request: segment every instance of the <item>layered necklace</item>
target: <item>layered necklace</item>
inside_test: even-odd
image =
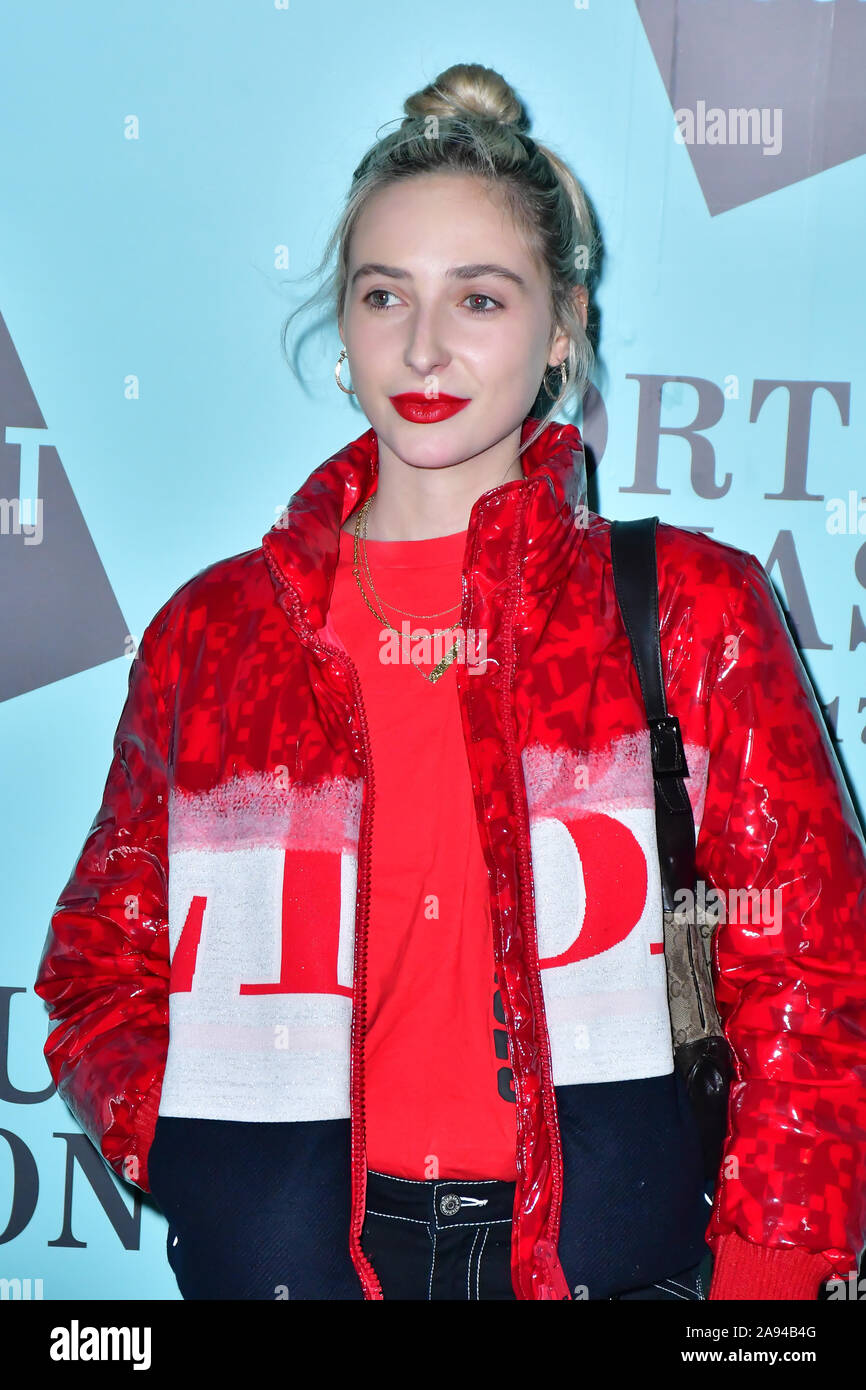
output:
[[[375,494],[373,494],[361,508],[356,519],[354,535],[354,553],[353,574],[364,602],[376,618],[398,636],[402,635],[390,623],[382,612],[377,612],[366,595],[361,580],[360,553],[363,549],[363,563],[370,589],[380,604],[385,604],[376,591],[370,570],[367,552],[367,515]],[[458,639],[450,652],[429,673],[423,672],[415,660],[411,663],[423,678],[430,683],[436,683],[458,654],[460,645]],[[404,610],[392,604],[386,605],[394,611],[410,617],[427,619],[436,617],[460,607],[459,602],[446,609],[433,614],[419,614]],[[432,635],[449,632],[459,625],[459,614],[458,619],[446,628],[435,629]]]

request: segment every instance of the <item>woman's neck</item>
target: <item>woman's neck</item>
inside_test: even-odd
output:
[[[367,515],[366,535],[369,541],[405,541],[430,539],[466,531],[472,508],[482,494],[501,484],[523,479],[521,460],[515,456],[521,435],[519,430],[482,454],[457,464],[434,467],[422,467],[405,463],[380,441],[377,489]],[[357,508],[342,526],[343,531],[353,535],[358,512]]]

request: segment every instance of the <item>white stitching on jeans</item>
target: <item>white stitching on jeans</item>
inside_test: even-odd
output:
[[[673,1288],[677,1288],[685,1290],[687,1294],[692,1294],[696,1290],[691,1286],[680,1283],[673,1279],[665,1279],[662,1283]]]
[[[429,1221],[416,1218],[409,1218],[404,1216],[391,1213],[376,1211],[367,1207],[364,1215],[371,1215],[387,1219],[410,1222],[414,1224],[420,1224],[426,1227],[430,1225]]]
[[[482,1185],[499,1185],[502,1180],[449,1179],[436,1180],[436,1185],[443,1185],[456,1184],[477,1186]],[[383,1173],[379,1170],[366,1169],[368,1173],[386,1177],[393,1181],[412,1183],[416,1185],[427,1186],[428,1180],[409,1179],[389,1174]]]
[[[439,1223],[438,1217],[435,1223],[438,1230],[462,1229],[474,1226],[489,1226],[495,1224],[511,1224],[513,1217],[507,1217],[483,1221],[455,1222],[444,1221]]]
[[[412,1182],[417,1182],[421,1180],[414,1180],[398,1177],[397,1176],[383,1173],[378,1170],[367,1169],[368,1173],[386,1177],[393,1181]]]
[[[476,1270],[476,1300],[480,1300],[480,1274],[482,1259],[486,1242],[489,1232],[489,1225],[484,1234],[481,1247],[479,1252]]]
[[[432,1290],[436,1253],[436,1230],[435,1223],[432,1237],[433,1243],[433,1248],[428,1287],[428,1301],[432,1301]]]
[[[467,1292],[466,1294],[467,1300],[471,1300],[471,1267],[472,1257],[480,1232],[480,1227],[477,1227],[476,1229],[472,1247],[470,1249],[467,1262],[466,1281]]]

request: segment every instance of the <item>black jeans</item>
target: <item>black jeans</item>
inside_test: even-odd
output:
[[[515,1300],[510,1271],[511,1231],[516,1184],[497,1180],[412,1180],[368,1170],[365,1218],[361,1238],[362,1247],[378,1275],[385,1300]]]
[[[712,1272],[713,1257],[708,1247],[707,1253],[698,1264],[675,1275],[644,1287],[627,1291],[611,1297],[615,1300],[707,1300]]]
[[[439,1179],[413,1180],[368,1170],[365,1218],[361,1238],[362,1247],[381,1282],[384,1300],[516,1300],[510,1273],[512,1220],[516,1183],[496,1180]],[[642,1299],[699,1300],[707,1298],[712,1259],[710,1251],[697,1266],[645,1287],[628,1290],[613,1297],[623,1300]]]

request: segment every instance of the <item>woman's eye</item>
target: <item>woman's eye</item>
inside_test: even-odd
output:
[[[372,296],[379,295],[387,296],[395,293],[381,289],[376,289],[371,291],[365,296],[365,300],[369,303],[369,307],[375,310],[379,310],[388,309],[390,306],[386,304],[372,302]]]
[[[502,307],[499,302],[494,299],[490,296],[479,292],[468,296],[467,299],[472,300],[488,300],[493,306]],[[471,312],[482,314],[491,313],[490,309],[480,309],[475,306],[471,306]]]
[[[469,302],[470,312],[480,315],[490,314],[496,308],[502,307],[501,303],[491,296],[479,292],[467,296],[465,302]],[[373,289],[365,296],[365,300],[371,309],[378,311],[389,309],[392,305],[375,301],[375,296],[391,297],[398,298],[394,292],[381,289]],[[483,305],[479,306],[478,301],[485,301],[494,308],[489,308]]]

